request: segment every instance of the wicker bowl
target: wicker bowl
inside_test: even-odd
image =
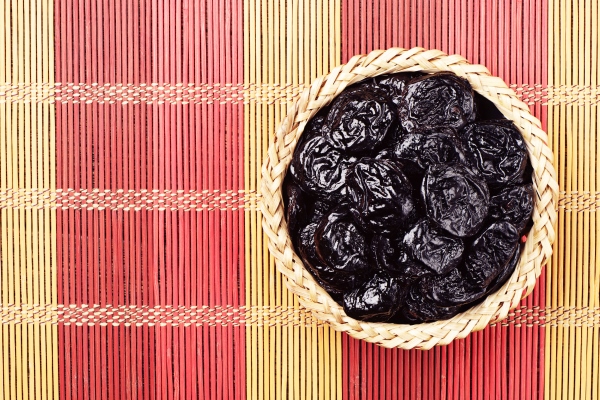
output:
[[[287,287],[299,297],[299,302],[321,320],[327,322],[336,330],[346,332],[352,337],[392,348],[397,347],[405,349],[429,349],[436,345],[445,345],[458,338],[464,338],[471,332],[483,329],[487,325],[506,318],[510,310],[516,307],[520,300],[531,292],[545,262],[550,258],[555,237],[556,206],[558,187],[553,166],[553,154],[547,143],[547,134],[541,130],[540,121],[531,115],[529,109],[500,78],[492,76],[484,66],[471,64],[459,55],[449,55],[437,50],[391,48],[353,57],[347,64],[336,67],[328,75],[318,78],[302,94],[298,101],[290,107],[270,144],[267,156],[262,168],[261,203],[264,230],[269,238],[269,248],[275,259],[278,270],[287,278]],[[496,292],[489,295],[479,304],[447,320],[411,325],[365,322],[348,317],[343,310],[313,278],[303,265],[301,259],[294,251],[288,232],[281,189],[294,150],[307,122],[322,107],[327,105],[348,86],[370,77],[391,73],[421,70],[428,72],[450,71],[469,80],[475,90],[494,103],[499,110],[519,128],[527,144],[533,171],[533,184],[536,195],[532,227],[518,266],[508,281]]]

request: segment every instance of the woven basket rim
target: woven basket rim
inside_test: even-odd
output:
[[[558,190],[552,152],[548,145],[547,135],[541,128],[540,121],[531,115],[529,109],[500,78],[492,76],[485,66],[470,63],[460,55],[448,55],[438,50],[428,50],[418,47],[410,49],[394,48],[373,51],[366,55],[353,56],[348,62],[333,69],[330,73],[315,80],[289,109],[276,132],[270,140],[267,156],[262,166],[261,199],[260,206],[263,216],[263,229],[269,238],[269,250],[274,257],[278,270],[285,276],[288,289],[297,295],[301,304],[338,331],[347,332],[350,336],[390,348],[416,349],[429,349],[436,345],[445,345],[456,339],[465,337],[470,333],[507,317],[510,310],[516,308],[520,300],[532,291],[546,261],[550,258],[555,237],[556,209]],[[307,121],[348,86],[374,76],[402,71],[450,71],[469,80],[475,90],[494,103],[503,115],[514,122],[521,132],[527,145],[533,170],[533,184],[536,197],[533,215],[533,224],[516,270],[510,278],[498,291],[487,296],[483,302],[447,320],[411,325],[357,321],[347,316],[343,310],[315,280],[295,253],[287,230],[281,188],[295,147]]]

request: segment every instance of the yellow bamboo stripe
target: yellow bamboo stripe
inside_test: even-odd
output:
[[[0,304],[57,304],[55,268],[56,249],[53,234],[56,222],[56,212],[50,208],[14,208],[0,207]],[[0,189],[16,191],[31,189],[55,190],[54,109],[53,101],[37,102],[15,100],[8,102],[0,102]],[[0,82],[15,82],[22,85],[54,85],[53,32],[53,0],[7,0],[0,5]],[[0,333],[0,399],[47,399],[58,398],[57,327],[49,322],[10,324],[2,315]],[[53,316],[53,310],[46,315]]]
[[[557,241],[547,280],[547,306],[553,308],[592,309],[600,304],[600,257],[596,254],[600,244],[597,213],[570,213],[564,208],[559,207],[559,215]],[[598,85],[598,33],[599,9],[597,0],[551,0],[549,6],[549,87],[593,87]],[[600,164],[597,155],[600,150],[598,108],[593,104],[574,105],[566,103],[548,109],[548,131],[556,158],[555,163],[558,173],[561,190],[571,193],[595,193],[600,187]],[[545,393],[547,399],[600,399],[600,375],[599,326],[564,326],[552,326],[546,329]],[[579,207],[583,205],[579,197],[573,201]]]
[[[245,187],[247,191],[257,190],[260,177],[260,164],[266,153],[268,140],[285,114],[289,101],[297,96],[296,90],[340,63],[340,0],[244,0],[244,84],[247,88],[270,86],[287,89],[280,95],[276,93],[272,96],[286,101],[251,101],[245,104]],[[247,398],[286,399],[292,398],[313,399],[341,398],[341,335],[321,325],[305,326],[307,316],[301,315],[302,324],[298,326],[247,327]],[[246,211],[246,305],[261,307],[265,306],[298,307],[297,301],[287,290],[268,252],[266,239],[260,227],[260,214],[256,211]],[[257,97],[248,90],[244,98]]]

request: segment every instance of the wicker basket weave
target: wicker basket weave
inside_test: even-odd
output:
[[[333,69],[330,74],[315,80],[288,112],[271,141],[266,159],[262,167],[261,202],[264,230],[269,238],[269,249],[275,258],[278,269],[287,279],[287,287],[299,297],[300,303],[312,312],[319,319],[327,322],[336,330],[346,332],[353,337],[389,347],[429,349],[436,345],[445,345],[457,338],[465,338],[470,332],[482,329],[489,324],[504,319],[523,297],[531,292],[544,264],[550,257],[555,236],[556,206],[558,191],[551,149],[547,146],[547,135],[540,127],[540,122],[530,114],[529,109],[501,79],[491,76],[487,68],[469,63],[461,56],[449,55],[437,50],[391,48],[385,51],[377,50],[365,55],[355,56],[345,64]],[[295,254],[287,228],[281,189],[293,152],[307,122],[322,107],[328,104],[349,85],[382,74],[419,70],[428,71],[450,71],[469,80],[475,90],[493,102],[501,112],[519,128],[527,144],[533,171],[533,184],[537,196],[533,216],[534,224],[530,232],[517,269],[500,290],[490,295],[481,303],[447,320],[411,325],[365,322],[348,317],[340,306],[322,289],[305,269],[299,256]]]

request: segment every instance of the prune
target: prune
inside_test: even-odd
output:
[[[303,224],[307,221],[309,217],[308,202],[304,193],[296,183],[292,182],[286,182],[285,189],[286,187],[286,192],[287,204],[286,213],[288,225],[288,230],[291,236],[295,237]]]
[[[423,219],[416,224],[411,230],[406,233],[403,239],[403,243],[410,256],[424,264],[437,274],[444,274],[459,264],[462,259],[464,248],[464,244],[462,240],[444,235],[440,230],[433,226],[427,219]]]
[[[504,283],[508,280],[515,270],[519,262],[521,252],[519,248],[517,249],[508,263],[502,269],[498,275],[491,284],[487,287],[486,293],[493,293],[500,289]]]
[[[318,259],[326,265],[332,268],[340,274],[362,274],[369,270],[367,241],[365,237],[358,228],[347,211],[341,207],[333,210],[328,216],[324,217],[315,232],[314,238]]]
[[[346,179],[350,198],[350,210],[355,219],[364,229],[385,234],[404,229],[417,218],[415,201],[412,195],[413,191],[412,187],[407,179],[395,163],[388,160],[380,160],[369,158],[361,158],[349,171]]]
[[[519,235],[516,229],[510,222],[503,221],[493,223],[489,226],[473,241],[465,261],[465,277],[474,285],[481,288],[487,287],[500,273],[513,256],[518,246]]]
[[[464,152],[463,147],[454,130],[447,128],[439,128],[431,130],[416,131],[404,135],[394,147],[392,156],[401,162],[405,171],[422,177],[430,165],[456,162],[467,163],[467,159]]]
[[[463,165],[456,164],[439,164],[430,167],[423,181],[422,188],[422,195],[428,217],[439,225],[444,230],[457,237],[466,237],[474,235],[481,228],[488,213],[489,201],[489,193],[487,185],[475,172]]]
[[[461,142],[453,128],[440,128],[416,130],[403,136],[394,149],[394,155],[396,159],[403,161],[410,161],[415,163],[421,168],[426,170],[431,164],[456,162],[467,163],[467,159]]]
[[[534,197],[531,181],[532,170],[524,140],[515,126],[504,118],[492,102],[474,91],[467,81],[450,73],[401,73],[368,79],[348,88],[328,106],[321,109],[306,125],[296,147],[283,187],[285,213],[292,242],[310,274],[351,317],[366,321],[415,324],[449,318],[481,301],[487,295],[498,290],[513,273],[519,262],[519,238],[531,225]]]
[[[474,121],[475,117],[473,90],[468,81],[451,73],[440,72],[412,80],[405,88],[400,107],[400,114],[401,124],[405,131],[409,133],[421,129],[444,127],[459,129],[468,123]]]
[[[405,303],[400,312],[402,318],[410,323],[419,323],[447,319],[457,314],[459,310],[458,306],[448,306],[450,307],[441,306],[431,301],[427,301],[419,286],[420,280],[411,285],[405,297]]]
[[[437,304],[445,307],[462,305],[474,302],[484,296],[485,290],[473,286],[469,284],[463,275],[458,269],[454,268],[443,275],[430,276],[426,277],[421,280],[422,290],[428,300],[432,300]]]
[[[492,219],[508,221],[513,224],[519,233],[523,233],[532,216],[534,205],[534,190],[531,184],[516,186],[509,186],[502,189],[496,194],[491,197],[489,215]]]
[[[476,122],[467,126],[459,134],[465,144],[467,154],[473,163],[480,171],[490,187],[499,187],[510,183],[515,184],[523,182],[523,177],[528,161],[528,155],[525,143],[520,133],[511,121],[504,120],[496,120],[492,121]]]
[[[418,278],[427,274],[432,274],[431,270],[419,262],[410,257],[400,241],[392,239],[388,237],[380,235],[375,235],[371,242],[371,253],[378,268],[387,272],[391,275],[398,278],[402,283],[408,283]]]
[[[300,145],[296,150],[292,159],[290,168],[290,172],[301,187],[306,191],[314,195],[333,200],[338,200],[344,197],[345,193],[345,180],[347,170],[355,160],[351,157],[346,156],[332,147],[328,140],[321,136],[315,136]]]
[[[338,271],[320,260],[316,253],[315,236],[315,232],[318,226],[316,223],[312,223],[301,229],[298,241],[297,249],[305,264],[311,273],[320,280],[326,290],[330,292],[340,292],[352,288],[354,284],[355,278],[353,274],[345,271]]]
[[[416,72],[410,73],[401,73],[385,75],[374,78],[375,85],[387,94],[396,107],[400,107],[403,92],[407,84],[412,80],[423,75],[422,73]]]
[[[378,272],[353,290],[345,293],[343,301],[344,306],[344,310],[348,316],[365,321],[378,322],[384,322],[388,320],[396,313],[400,306],[403,291],[401,286],[396,279],[382,272]]]
[[[397,129],[398,122],[395,108],[387,96],[362,88],[358,87],[349,89],[338,96],[333,103],[325,121],[325,126],[327,131],[325,135],[335,148],[349,154],[370,155],[384,140],[389,133]]]

